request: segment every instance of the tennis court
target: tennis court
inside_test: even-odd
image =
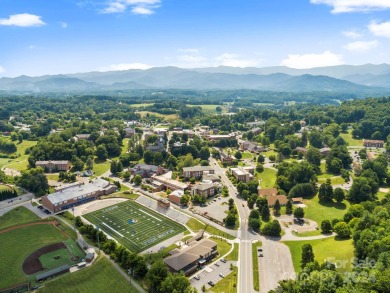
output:
[[[114,238],[120,243],[131,251],[138,253],[163,241],[186,230],[185,227],[147,208],[132,201],[128,201],[83,215],[87,220],[96,225],[107,234]]]

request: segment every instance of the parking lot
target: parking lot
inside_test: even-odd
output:
[[[198,211],[201,215],[207,213],[207,215],[219,221],[223,222],[223,219],[227,216],[226,211],[228,211],[228,201],[229,197],[224,198],[220,196],[219,196],[209,200],[206,206],[202,207],[203,206],[196,206],[195,205],[194,210]]]
[[[215,285],[217,283],[233,271],[230,270],[230,264],[236,265],[236,261],[227,261],[225,263],[219,260],[214,263],[208,266],[198,273],[194,274],[190,279],[191,285],[196,288],[198,292],[202,292],[201,288],[204,284],[208,290],[211,286],[207,283],[212,281]],[[199,280],[195,279],[199,276]]]

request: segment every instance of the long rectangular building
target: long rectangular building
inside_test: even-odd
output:
[[[196,178],[201,177],[205,174],[214,174],[214,172],[215,172],[213,168],[209,166],[195,166],[193,167],[187,167],[183,168],[183,177],[185,178],[189,178],[193,177]]]
[[[48,160],[50,161],[36,161],[35,166],[43,168],[46,172],[59,171],[66,171],[70,169],[70,162],[68,161],[63,160],[59,161],[54,161]]]
[[[101,179],[96,179],[90,183],[86,184],[80,184],[63,189],[51,194],[46,195],[42,197],[42,204],[45,208],[54,213],[97,199],[100,196],[108,194],[115,192],[117,187],[109,182],[105,180]]]

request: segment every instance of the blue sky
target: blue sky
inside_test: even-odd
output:
[[[390,0],[54,0],[2,0],[0,14],[0,76],[37,75],[94,71],[120,70],[170,65],[189,68],[225,65],[240,67],[254,66],[258,67],[284,65],[295,68],[305,68],[343,64],[390,63]]]

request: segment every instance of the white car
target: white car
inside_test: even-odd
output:
[[[222,273],[219,273],[219,275],[222,279],[223,278],[226,276]]]
[[[198,275],[194,277],[196,280],[200,280],[200,277]]]

